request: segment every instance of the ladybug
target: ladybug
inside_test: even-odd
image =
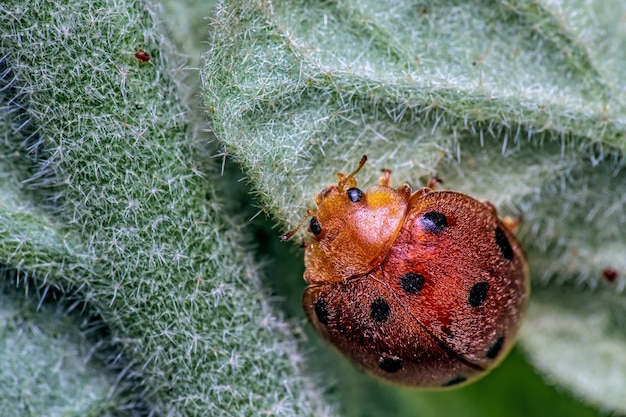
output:
[[[317,210],[308,210],[297,228],[283,235],[283,240],[290,240],[308,217],[312,239],[305,244],[305,280],[308,285],[301,299],[308,319],[317,332],[357,365],[370,373],[392,382],[422,388],[456,387],[476,379],[498,364],[511,348],[520,324],[529,294],[529,270],[524,250],[512,232],[516,221],[499,219],[494,205],[457,192],[437,191],[425,187],[413,192],[407,184],[391,188],[391,171],[384,169],[378,185],[363,191],[357,187],[356,175],[368,159],[364,155],[357,169],[349,175],[338,174],[338,182],[323,189],[316,197]]]

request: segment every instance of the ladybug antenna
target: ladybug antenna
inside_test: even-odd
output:
[[[353,172],[348,175],[344,177],[339,181],[338,186],[342,190],[347,181],[355,176],[361,169],[365,164],[367,161],[367,155],[363,155],[357,167]],[[343,174],[338,174],[341,175]]]
[[[281,236],[281,240],[284,241],[291,239],[295,234],[302,226],[307,218],[315,214],[316,210],[310,209],[308,209],[298,224],[293,230],[289,231],[283,235]]]

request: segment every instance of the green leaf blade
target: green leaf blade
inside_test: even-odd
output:
[[[417,188],[432,174],[444,179],[444,186],[496,203],[502,215],[520,215],[523,220],[518,234],[527,248],[535,286],[534,293],[541,296],[546,286],[571,285],[595,298],[594,287],[623,298],[626,247],[624,203],[626,132],[623,72],[606,70],[625,66],[623,52],[607,53],[619,49],[626,39],[618,21],[607,10],[623,10],[618,2],[564,5],[556,2],[468,3],[449,1],[419,4],[402,2],[392,4],[354,0],[311,4],[307,2],[253,3],[241,7],[235,2],[223,2],[203,69],[205,101],[214,122],[214,130],[226,148],[242,165],[265,208],[286,228],[296,223],[317,193],[334,180],[335,172],[349,172],[364,153],[371,158],[358,179],[364,188],[374,183],[380,168],[392,168],[395,183],[406,181]],[[604,268],[615,268],[623,277],[613,287],[602,278]],[[546,372],[567,387],[570,373]],[[620,410],[620,404],[593,399],[597,405]],[[531,350],[536,360],[546,363],[539,348]],[[626,348],[618,339],[615,345],[622,353]],[[538,317],[530,313],[528,321],[530,327]],[[602,387],[608,381],[596,379],[592,382]],[[582,334],[576,343],[586,343]]]

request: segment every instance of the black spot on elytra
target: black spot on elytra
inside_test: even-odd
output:
[[[513,250],[507,237],[503,230],[498,226],[495,229],[495,237],[496,243],[500,249],[501,252],[505,259],[509,260],[513,260],[514,254]]]
[[[449,226],[448,225],[446,217],[443,213],[436,211],[429,211],[422,215],[421,219],[421,223],[424,228],[428,231],[432,233],[439,233]]]
[[[486,354],[486,358],[493,359],[497,357],[497,356],[500,352],[504,344],[504,336],[500,336],[489,348]]]
[[[408,273],[400,278],[400,284],[403,290],[409,294],[414,294],[421,290],[425,282],[425,278],[422,275],[414,273]]]
[[[376,322],[381,323],[387,320],[390,312],[390,307],[388,303],[384,298],[378,297],[372,303],[370,307],[370,317]]]
[[[312,217],[310,223],[310,229],[313,234],[317,235],[321,233],[322,229],[320,224],[316,218],[314,217]]]
[[[350,201],[355,203],[360,201],[362,197],[362,191],[358,188],[349,188],[347,191],[348,199],[349,197]]]
[[[477,307],[483,304],[486,299],[489,286],[488,282],[480,282],[475,284],[474,284],[470,291],[468,299],[468,303],[473,307]]]
[[[402,369],[403,364],[401,359],[393,357],[385,356],[380,359],[379,364],[379,368],[388,373],[393,373],[397,372]]]
[[[443,384],[442,383],[442,387],[448,387],[460,384],[466,381],[466,377],[460,376],[458,376],[454,378]]]
[[[329,315],[326,302],[323,298],[320,298],[315,301],[314,305],[314,309],[319,322],[324,325],[327,325],[329,320]]]

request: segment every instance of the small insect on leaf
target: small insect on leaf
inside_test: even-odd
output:
[[[135,54],[135,56],[140,63],[146,63],[150,61],[151,57],[147,52],[141,49],[139,49]]]
[[[485,374],[504,358],[514,342],[530,291],[528,266],[524,250],[512,231],[514,224],[500,219],[493,205],[454,191],[438,191],[425,187],[413,192],[407,184],[391,188],[391,171],[384,169],[378,184],[364,190],[357,187],[356,175],[367,159],[364,155],[353,174],[338,174],[338,182],[325,188],[316,198],[317,208],[308,210],[296,228],[282,236],[286,241],[310,218],[308,239],[305,245],[305,280],[308,285],[302,300],[307,317],[317,332],[361,368],[388,381],[421,388],[448,388],[461,386]],[[608,281],[613,274],[605,272]]]

